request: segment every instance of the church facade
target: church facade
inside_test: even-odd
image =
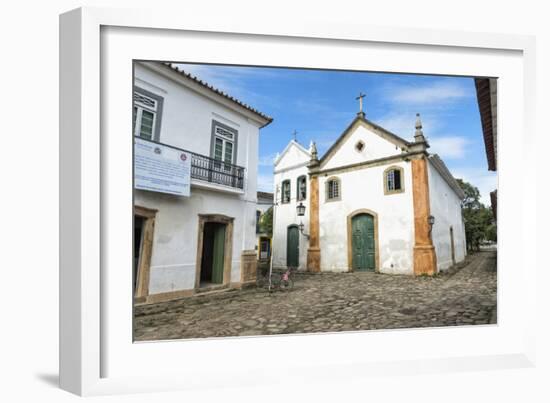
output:
[[[293,139],[274,162],[274,181],[273,268],[292,267],[313,272],[327,271],[332,272],[371,271],[398,274],[431,275],[448,268],[466,257],[466,245],[461,206],[464,193],[439,156],[428,152],[429,145],[424,136],[420,119],[417,114],[414,141],[408,141],[366,119],[365,114],[361,111],[320,159],[314,142],[307,149]]]

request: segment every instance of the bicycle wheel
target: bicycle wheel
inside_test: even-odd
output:
[[[271,290],[279,288],[281,284],[281,277],[280,275],[276,273],[272,273],[271,280]],[[266,288],[270,287],[269,286],[269,283],[267,280]]]
[[[293,288],[294,284],[293,280],[289,278],[290,279],[285,280],[281,280],[280,284],[280,288],[283,290],[289,290]]]

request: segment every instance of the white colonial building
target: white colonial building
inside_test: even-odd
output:
[[[190,158],[190,196],[179,196],[159,191],[136,189],[134,193],[134,278],[135,296],[138,301],[152,302],[190,295],[196,292],[220,288],[239,287],[256,279],[256,200],[259,130],[271,122],[271,118],[169,64],[154,62],[135,62],[134,67],[134,136],[136,142],[149,144],[159,153],[167,149],[183,153]]]
[[[315,142],[307,149],[293,139],[274,162],[275,206],[273,238],[273,268],[295,266],[301,270],[345,272],[360,270],[370,270],[386,273],[415,274],[432,274],[445,269],[464,259],[466,252],[465,237],[461,206],[464,195],[459,185],[439,157],[426,151],[429,146],[423,135],[421,121],[417,116],[414,141],[410,142],[367,120],[361,111],[321,159],[317,157]]]

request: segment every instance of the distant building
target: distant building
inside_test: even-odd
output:
[[[159,154],[173,151],[183,159],[190,158],[190,196],[178,196],[158,190],[136,189],[134,193],[134,280],[135,297],[138,302],[152,302],[187,296],[201,291],[241,286],[255,281],[256,271],[256,197],[258,154],[258,138],[260,129],[271,122],[271,118],[169,64],[154,62],[135,62],[134,67],[134,142],[144,147],[150,146]]]
[[[410,142],[367,120],[364,113],[360,112],[323,156],[318,158],[315,142],[307,149],[293,139],[274,162],[275,209],[273,241],[273,268],[295,267],[313,272],[328,271],[338,272],[363,271],[403,274],[433,274],[463,260],[466,254],[466,246],[461,204],[464,193],[438,155],[428,153],[428,143],[423,135],[421,120],[417,117],[414,141]],[[304,216],[298,215],[305,209]]]
[[[474,78],[477,95],[478,105],[480,113],[481,122],[488,166],[488,170],[497,172],[497,79],[493,78]],[[496,189],[490,193],[492,209],[495,221],[497,218],[497,191]]]
[[[266,228],[262,228],[260,224],[263,216],[266,212],[273,208],[273,193],[263,192],[257,191],[257,198],[256,225],[258,260],[263,263],[269,261],[271,254],[271,234],[267,232]]]

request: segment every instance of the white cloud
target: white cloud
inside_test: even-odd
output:
[[[271,153],[271,154],[260,156],[258,162],[258,166],[260,166],[273,167],[274,163],[274,161],[278,153]]]
[[[468,182],[479,189],[482,203],[487,206],[490,206],[490,193],[497,188],[497,172],[488,171],[482,168],[472,168],[467,167],[463,168],[449,169],[455,178],[463,179],[464,181]]]
[[[431,147],[430,152],[439,154],[444,159],[460,159],[466,157],[467,146],[471,143],[467,137],[455,135],[448,135],[440,134],[442,127],[441,120],[435,114],[431,113],[421,117],[424,135],[428,141]],[[413,141],[415,130],[416,115],[412,113],[405,114],[393,113],[385,116],[376,123],[408,141]]]
[[[414,136],[416,117],[415,113],[397,113],[393,112],[384,116],[375,122],[377,124],[384,128],[408,141],[412,141]],[[441,125],[435,117],[431,115],[421,117],[425,137],[438,130]]]
[[[274,181],[273,174],[258,174],[257,181],[257,190],[260,191],[269,192],[273,192],[274,186]]]
[[[469,144],[469,140],[467,138],[458,136],[440,136],[436,137],[429,138],[429,143],[431,147],[430,152],[439,154],[443,159],[460,159],[465,157],[466,153],[466,148]]]
[[[440,106],[444,103],[449,103],[471,96],[465,87],[453,82],[437,81],[423,86],[395,86],[390,90],[386,92],[389,100],[394,103],[400,104],[417,105],[425,105],[432,104],[432,106]]]

